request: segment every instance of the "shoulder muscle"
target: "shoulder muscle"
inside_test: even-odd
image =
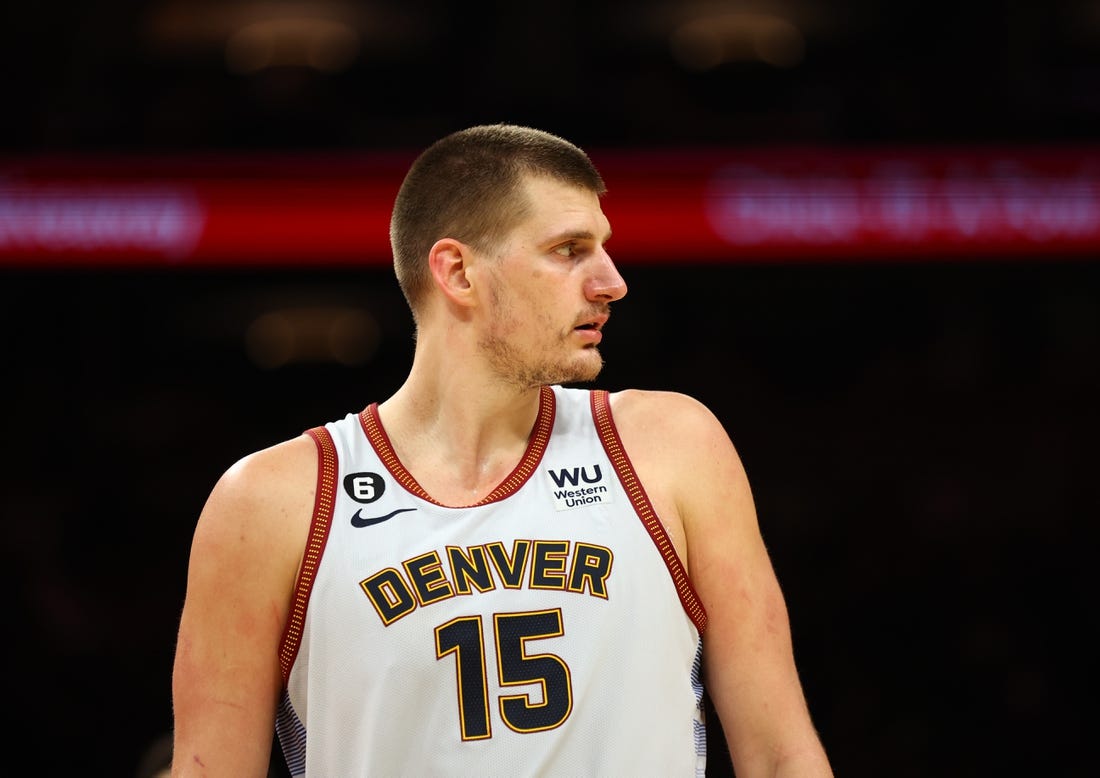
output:
[[[244,458],[229,469],[214,487],[197,523],[192,544],[185,602],[181,619],[173,675],[173,702],[175,718],[174,774],[210,771],[223,774],[259,774],[269,756],[275,706],[282,681],[278,652],[312,512],[317,470],[315,443],[304,436]]]

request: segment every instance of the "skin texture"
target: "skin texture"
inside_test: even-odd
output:
[[[378,410],[400,461],[435,499],[452,507],[472,504],[494,489],[522,457],[537,413],[541,385],[592,380],[603,366],[598,346],[611,308],[628,290],[605,247],[611,231],[596,194],[545,178],[526,179],[530,214],[497,246],[485,252],[448,237],[436,241],[428,257],[435,287],[418,312],[419,329],[412,368],[406,381]],[[719,421],[698,401],[678,393],[630,390],[612,394],[612,409],[622,440],[707,610],[709,621],[704,641],[705,681],[723,725],[738,776],[831,776],[829,765],[808,713],[793,658],[786,607],[759,530],[749,483],[735,448]],[[282,685],[277,653],[311,516],[317,472],[314,443],[303,436],[248,456],[229,470],[215,487],[196,527],[173,680],[176,725],[173,775],[262,776],[267,770],[275,709]]]

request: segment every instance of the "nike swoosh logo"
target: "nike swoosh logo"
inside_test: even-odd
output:
[[[360,528],[371,526],[384,522],[403,512],[414,511],[418,508],[400,508],[380,517],[368,518],[361,517],[361,509],[357,510],[350,520],[353,527]]]

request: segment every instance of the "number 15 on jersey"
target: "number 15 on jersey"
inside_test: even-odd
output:
[[[497,679],[502,689],[538,684],[541,688],[541,702],[534,702],[530,693],[502,694],[497,699],[499,717],[509,729],[523,734],[557,728],[570,716],[573,702],[570,670],[558,655],[550,653],[528,653],[528,641],[564,636],[561,608],[526,612],[494,614],[491,639],[494,648]],[[435,628],[436,659],[454,656],[459,721],[462,740],[480,740],[492,737],[492,716],[488,685],[486,641],[481,614],[456,618]]]

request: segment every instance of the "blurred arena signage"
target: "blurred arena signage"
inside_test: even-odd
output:
[[[861,150],[780,149],[591,152],[609,187],[603,203],[616,235],[609,248],[619,262],[857,261],[1100,255],[1100,149],[901,149]],[[56,158],[0,158],[0,264],[11,266],[220,265],[335,265],[388,263],[388,221],[392,201],[412,155],[395,153],[333,157],[273,156],[148,159]]]

